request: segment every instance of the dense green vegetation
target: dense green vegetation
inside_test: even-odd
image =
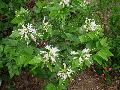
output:
[[[119,25],[120,19],[120,5],[119,7],[120,1],[118,0],[111,0],[113,1],[107,0],[30,0],[32,1],[26,0],[0,0],[0,59],[0,70],[6,69],[9,73],[8,77],[11,78],[16,75],[19,75],[23,68],[28,69],[34,76],[41,77],[45,79],[49,79],[48,84],[46,87],[47,90],[65,90],[68,83],[76,74],[81,72],[92,65],[96,65],[96,67],[113,69],[114,72],[120,72],[120,40],[120,23]],[[103,73],[108,75],[110,70]],[[109,76],[105,78],[109,81]]]

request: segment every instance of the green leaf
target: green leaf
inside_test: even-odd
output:
[[[92,40],[97,37],[97,36],[96,32],[90,32],[86,34],[92,39]]]
[[[41,63],[41,59],[43,59],[39,56],[35,56],[30,62],[29,60],[29,64],[35,65],[39,63]]]
[[[21,11],[19,11],[17,16],[21,14],[24,14],[28,13],[28,10],[25,10],[22,6],[20,10]]]
[[[3,51],[3,47],[4,46],[0,45],[0,55]]]
[[[30,46],[24,48],[24,52],[29,55],[32,55],[34,51],[34,47]]]
[[[107,38],[102,38],[100,42],[102,46],[108,46],[107,42]]]
[[[100,50],[97,54],[101,57],[106,60],[108,60],[108,57],[113,56],[113,55],[109,50],[108,48],[104,48]]]
[[[11,78],[15,75],[19,75],[20,74],[19,67],[16,65],[12,65],[12,63],[7,63],[8,70],[10,75],[10,79]]]
[[[85,60],[84,62],[86,66],[90,67],[91,64],[89,60]]]
[[[79,41],[79,38],[75,35],[69,33],[65,33],[67,37],[68,40],[73,41],[77,41],[75,42]]]
[[[25,20],[24,20],[23,16],[17,16],[19,17],[15,17],[11,22],[11,23],[16,24],[20,24],[24,23]]]
[[[81,35],[80,37],[79,35],[79,38],[82,43],[85,42],[90,41],[90,38],[89,37],[85,35]]]
[[[76,68],[79,67],[79,60],[72,60],[72,68]]]
[[[8,5],[7,4],[0,0],[0,9],[4,8]]]
[[[23,55],[20,56],[20,57],[15,60],[17,65],[19,66],[23,66],[26,62],[27,60],[25,56]]]
[[[57,90],[55,86],[51,83],[50,83],[46,86],[46,90]]]
[[[94,41],[91,41],[86,44],[86,48],[92,49],[96,48],[96,45]]]
[[[43,2],[39,1],[37,1],[36,5],[38,8],[42,8],[44,6]]]
[[[96,62],[97,60],[97,64],[98,62],[101,66],[102,64],[103,59],[99,56],[98,55],[94,55],[93,58]]]
[[[15,32],[14,30],[10,36],[12,38],[17,38],[21,36],[17,30]]]
[[[3,39],[3,44],[5,44],[9,46],[17,46],[18,42],[17,40],[11,39]]]

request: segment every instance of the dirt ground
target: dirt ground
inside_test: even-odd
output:
[[[120,90],[120,77],[117,77],[112,80],[112,84],[111,85],[107,85],[104,80],[99,79],[98,80],[95,76],[93,72],[93,71],[88,70],[84,72],[76,77],[75,80],[71,81],[68,87],[68,90]],[[0,90],[44,90],[45,82],[45,80],[40,79],[36,78],[31,75],[26,71],[23,71],[20,76],[18,76],[14,77],[12,81],[11,82],[5,81],[3,82],[1,88],[0,86]]]
[[[83,73],[79,75],[74,79],[76,80],[71,81],[70,85],[68,86],[68,90],[120,90],[120,77],[118,77],[118,76],[113,78],[112,80],[112,84],[110,85],[109,85],[102,79],[100,79],[96,78],[96,77],[93,71],[88,70]]]
[[[13,81],[5,81],[3,82],[1,88],[0,86],[0,90],[44,90],[45,80],[34,77],[31,75],[29,75],[31,74],[26,71],[22,71],[21,75],[19,76],[14,77],[12,80]]]

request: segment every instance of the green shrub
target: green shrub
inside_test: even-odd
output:
[[[39,76],[45,78],[49,78],[49,83],[46,88],[48,90],[59,90],[66,89],[66,85],[67,85],[69,80],[78,72],[82,71],[86,68],[96,63],[106,68],[108,60],[113,54],[110,52],[111,46],[108,41],[110,40],[110,36],[106,35],[105,29],[101,23],[101,18],[98,14],[99,12],[102,13],[106,10],[105,6],[109,2],[102,0],[100,3],[95,0],[89,2],[82,0],[61,0],[41,1],[39,0],[35,2],[37,4],[33,5],[30,1],[28,4],[23,4],[27,0],[18,0],[14,2],[11,2],[12,7],[9,8],[14,12],[12,14],[10,9],[6,14],[10,13],[11,20],[9,18],[8,23],[12,25],[13,29],[12,34],[5,38],[1,38],[0,47],[0,69],[7,67],[11,79],[15,75],[19,75],[23,67],[24,68],[28,68],[35,76]],[[20,6],[13,6],[17,3],[20,3]],[[9,9],[2,6],[0,7],[4,8],[8,10]],[[4,3],[6,1],[2,1],[0,2]],[[98,11],[96,13],[93,11]],[[0,9],[3,10],[5,9]]]

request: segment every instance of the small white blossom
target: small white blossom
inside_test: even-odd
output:
[[[85,48],[85,49],[82,50],[83,54],[84,54],[82,58],[85,60],[89,60],[91,55],[93,54],[90,54],[90,49]]]
[[[84,0],[84,2],[86,5],[91,3],[91,0]]]
[[[64,8],[65,4],[67,6],[69,6],[70,0],[62,0],[59,5],[63,5]]]
[[[84,53],[89,53],[90,51],[90,50],[86,48],[81,51]]]
[[[46,16],[44,16],[42,23],[43,21],[43,28],[47,33],[49,29],[50,28],[53,26],[47,21],[46,23]]]
[[[57,51],[58,52],[61,51],[57,49],[59,48],[54,47],[53,49],[53,46],[50,50],[50,53],[55,57],[59,56],[58,55]]]
[[[101,25],[96,25],[95,20],[94,19],[90,19],[86,18],[85,23],[82,27],[84,27],[82,28],[86,30],[86,32],[90,31],[94,31]]]
[[[69,68],[67,68],[65,63],[63,63],[64,67],[64,69],[63,70],[58,72],[57,75],[59,77],[64,80],[66,80],[66,79],[71,77],[71,75],[74,71]]]
[[[40,54],[42,54],[46,53],[46,51],[40,51]]]
[[[31,34],[32,35],[30,35],[32,40],[36,42],[36,37],[35,36]]]
[[[77,52],[73,51],[72,50],[70,54],[73,55],[80,54]]]
[[[69,69],[68,68],[66,73],[68,77],[71,77],[71,75],[73,72],[73,70]]]
[[[49,57],[51,58],[51,62],[54,63],[56,62],[55,57],[53,56]]]
[[[69,4],[70,0],[64,0],[64,4],[68,6],[69,6]]]
[[[96,21],[92,21],[90,27],[91,25],[91,30],[94,31],[96,30],[97,26],[95,22]]]
[[[73,59],[77,59],[79,57],[73,57]]]
[[[22,39],[24,36],[25,40],[28,39],[29,39],[29,34],[31,38],[31,39],[36,42],[36,37],[32,34],[36,34],[36,30],[37,29],[33,28],[32,24],[29,24],[29,23],[25,26],[26,25],[22,25],[22,29],[18,29],[19,33],[21,36]]]
[[[84,61],[80,55],[79,60],[80,64]]]
[[[23,25],[22,24],[22,29],[18,29],[19,33],[23,38],[24,34],[27,38],[28,31],[27,28]]]
[[[48,44],[45,48],[49,50],[51,49],[51,46],[49,45]]]
[[[34,26],[33,25],[28,23],[27,25],[27,29],[30,30],[28,31],[35,34],[36,33],[36,29],[32,27]]]
[[[63,64],[64,68],[66,68],[66,64],[64,62]]]
[[[84,54],[83,58],[86,60],[90,60],[89,59],[92,54]]]
[[[49,59],[49,54],[47,52],[45,53],[43,59],[44,57],[45,61],[48,61]]]
[[[51,63],[55,63],[56,61],[57,56],[58,58],[58,53],[60,50],[59,51],[57,47],[51,47],[51,45],[48,45],[44,48],[48,51],[40,51],[40,54],[43,54],[43,58],[47,60],[46,61],[50,62],[49,61],[50,59]]]
[[[68,76],[67,75],[67,74],[61,71],[60,70],[57,74],[57,77],[58,75],[61,79],[66,80]]]

